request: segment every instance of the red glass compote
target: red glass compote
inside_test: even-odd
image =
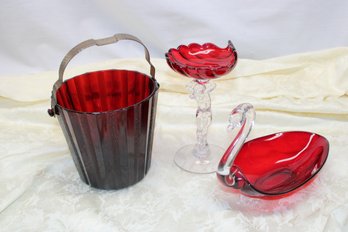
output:
[[[194,79],[187,87],[191,93],[190,97],[196,100],[198,105],[196,114],[197,126],[196,136],[197,140],[196,144],[187,145],[179,149],[176,153],[174,160],[179,167],[187,171],[194,173],[211,173],[216,171],[220,155],[223,154],[223,149],[215,145],[209,145],[207,141],[207,132],[212,120],[210,92],[215,88],[215,84],[209,81],[212,79],[218,78],[230,72],[235,67],[237,60],[237,53],[231,41],[228,41],[228,46],[225,48],[221,48],[211,43],[206,43],[202,45],[196,43],[192,43],[188,45],[180,45],[177,49],[171,48],[166,54],[166,59],[169,66],[175,71],[183,75]]]

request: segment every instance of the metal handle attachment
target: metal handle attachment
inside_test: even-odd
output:
[[[94,46],[102,46],[112,44],[117,42],[121,40],[130,40],[140,43],[144,48],[146,61],[150,64],[150,74],[153,79],[155,79],[155,69],[153,65],[150,60],[149,52],[145,45],[136,37],[132,35],[128,34],[116,34],[110,37],[99,39],[90,39],[82,42],[77,45],[70,50],[65,56],[62,61],[60,65],[59,72],[59,78],[55,83],[53,87],[51,99],[51,109],[48,110],[48,114],[53,117],[57,113],[55,109],[56,103],[57,105],[56,98],[56,92],[62,84],[65,70],[70,61],[79,53],[83,50],[89,47]]]

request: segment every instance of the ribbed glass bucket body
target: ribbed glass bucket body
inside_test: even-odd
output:
[[[133,71],[123,70],[107,70],[88,73],[72,78],[64,82],[57,92],[57,101],[58,119],[66,139],[76,167],[82,180],[91,186],[102,189],[120,189],[137,183],[144,177],[150,168],[157,100],[159,85],[155,80],[144,74]]]

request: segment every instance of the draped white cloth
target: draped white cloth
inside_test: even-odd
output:
[[[226,129],[228,115],[232,108],[242,102],[252,103],[256,108],[257,115],[255,125],[250,138],[256,137],[279,131],[304,130],[316,132],[326,137],[331,142],[328,161],[313,183],[290,197],[269,201],[249,198],[241,195],[224,191],[214,174],[206,175],[194,175],[181,170],[173,164],[174,153],[181,146],[195,140],[195,102],[189,99],[185,86],[189,80],[172,71],[163,59],[154,59],[158,80],[161,85],[159,96],[152,163],[149,173],[142,181],[131,187],[116,191],[105,191],[90,188],[81,181],[75,168],[63,135],[56,119],[48,116],[46,112],[50,105],[49,99],[52,86],[57,77],[57,72],[50,72],[18,76],[1,76],[0,93],[0,231],[314,231],[348,231],[348,141],[348,48],[339,48],[312,53],[301,54],[259,61],[242,59],[238,63],[236,69],[225,77],[215,80],[217,87],[212,93],[213,123],[209,131],[209,142],[226,148],[233,137]],[[118,59],[91,65],[68,69],[67,78],[93,69],[97,70],[109,68],[134,69],[148,73],[149,68],[143,59]]]

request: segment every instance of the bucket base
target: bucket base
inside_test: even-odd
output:
[[[138,183],[142,180],[143,180],[146,174],[145,172],[145,175],[140,177],[136,180],[134,182],[130,182],[118,185],[116,185],[112,183],[92,183],[87,182],[84,178],[80,176],[81,181],[85,184],[93,188],[101,190],[118,190],[133,186],[134,185]]]

